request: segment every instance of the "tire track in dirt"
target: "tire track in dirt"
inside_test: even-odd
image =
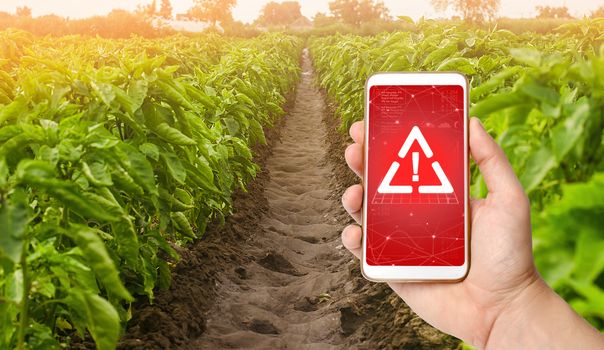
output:
[[[304,54],[303,71],[294,106],[282,130],[281,142],[274,146],[272,156],[266,164],[271,178],[265,190],[270,208],[260,221],[261,230],[248,238],[248,252],[254,259],[236,268],[233,273],[222,276],[217,292],[217,299],[207,316],[206,332],[190,345],[195,348],[204,349],[239,348],[255,349],[312,348],[330,349],[342,348],[345,340],[342,329],[342,322],[355,329],[355,314],[344,317],[340,310],[344,294],[343,287],[348,279],[349,272],[345,265],[352,257],[342,249],[339,238],[344,213],[331,185],[331,168],[326,159],[326,133],[323,121],[325,106],[321,94],[313,84],[314,77],[308,55]]]

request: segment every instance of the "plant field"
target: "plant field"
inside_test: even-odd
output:
[[[363,96],[365,79],[372,73],[382,71],[457,71],[465,73],[471,84],[471,115],[479,117],[504,149],[531,199],[533,210],[534,249],[539,271],[552,286],[571,303],[573,307],[600,329],[604,329],[604,210],[602,179],[604,172],[604,93],[604,24],[601,20],[585,21],[561,26],[556,33],[544,35],[528,33],[518,35],[506,30],[484,30],[444,25],[431,21],[419,22],[417,32],[395,32],[369,37],[342,35],[312,39],[309,45],[319,77],[319,83],[337,105],[337,113],[342,119],[341,131],[345,132],[351,123],[363,118]],[[486,196],[486,188],[476,169],[472,167],[472,194],[476,197]]]
[[[232,193],[253,179],[258,168],[252,161],[251,146],[265,142],[264,131],[283,115],[284,96],[292,91],[299,75],[298,61],[302,42],[297,38],[274,34],[246,40],[209,36],[194,38],[176,36],[151,41],[137,38],[126,40],[87,39],[82,37],[36,38],[24,32],[0,31],[0,270],[0,348],[53,349],[59,345],[56,335],[88,331],[99,349],[113,349],[130,314],[130,304],[135,296],[147,295],[152,302],[154,288],[170,285],[170,268],[179,258],[174,247],[202,237],[207,223],[230,214]]]
[[[531,200],[534,249],[538,270],[552,287],[597,328],[604,330],[604,33],[604,20],[568,21],[551,33],[541,34],[467,25],[457,21],[402,20],[384,27],[392,31],[370,36],[336,34],[318,37],[319,31],[300,32],[298,36],[270,32],[246,39],[208,33],[193,36],[177,35],[155,38],[106,39],[80,36],[42,37],[14,29],[0,31],[0,349],[155,349],[290,348],[300,344],[315,348],[407,348],[456,349],[460,340],[439,332],[417,317],[386,285],[366,282],[358,271],[358,263],[344,248],[339,235],[350,218],[339,202],[344,189],[357,181],[342,160],[349,125],[363,118],[364,83],[369,74],[382,71],[460,71],[471,83],[471,116],[477,116],[504,149]],[[483,198],[487,188],[476,167],[472,165],[471,194]],[[193,288],[208,288],[208,294],[193,293]]]

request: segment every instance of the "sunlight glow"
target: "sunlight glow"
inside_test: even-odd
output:
[[[74,18],[83,18],[98,15],[104,15],[116,8],[131,10],[136,9],[137,5],[150,3],[150,0],[19,0],[1,0],[0,5],[0,10],[13,13],[18,6],[27,6],[32,8],[33,16],[38,16],[50,14],[56,14],[60,16]],[[573,16],[580,17],[584,15],[588,15],[603,2],[596,0],[570,1],[566,0],[502,0],[498,16],[507,17],[533,17],[535,13],[535,7],[539,5],[560,6],[567,6]],[[390,14],[394,16],[404,15],[417,19],[423,16],[428,18],[449,17],[452,13],[436,12],[431,5],[430,0],[403,1],[391,0],[384,0],[385,5],[390,9]],[[233,11],[234,18],[247,23],[253,22],[258,16],[262,7],[271,0],[239,0]],[[318,12],[329,12],[328,0],[299,0],[303,14],[310,19]],[[194,0],[172,0],[173,13],[182,13],[192,6]],[[276,0],[277,3],[284,0]]]

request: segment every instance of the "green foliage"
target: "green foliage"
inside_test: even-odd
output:
[[[604,325],[602,308],[604,281],[604,261],[600,258],[604,245],[604,214],[601,195],[604,148],[604,26],[601,20],[586,19],[562,25],[555,34],[539,35],[528,33],[518,35],[506,30],[485,30],[474,27],[449,25],[432,21],[419,21],[416,32],[392,32],[370,37],[343,35],[311,39],[310,46],[319,83],[336,103],[336,114],[342,119],[341,131],[346,132],[352,122],[363,119],[364,82],[368,76],[378,71],[459,71],[467,76],[471,85],[471,115],[479,117],[504,149],[530,198],[535,216],[536,257],[540,270],[550,284],[566,297],[577,310],[602,329]],[[486,188],[477,168],[472,166],[472,194],[477,197],[485,196]]]
[[[548,282],[561,293],[571,304],[578,311],[601,329],[604,328],[604,254],[604,184],[604,172],[598,172],[586,183],[567,184],[562,187],[563,197],[559,200],[554,202],[543,211],[534,213],[534,246],[536,259],[539,269]]]
[[[266,35],[250,40],[225,39],[210,35],[194,39],[178,36],[154,40],[135,38],[119,41],[76,37],[36,38],[21,31],[0,32],[5,58],[0,65],[0,348],[52,349],[61,346],[55,334],[89,333],[99,349],[114,349],[134,296],[147,296],[152,302],[155,287],[169,287],[169,265],[179,260],[173,245],[187,243],[202,236],[209,221],[222,219],[231,212],[231,193],[253,179],[258,169],[252,158],[252,146],[265,141],[264,131],[283,115],[282,105],[299,77],[300,39],[276,34]]]

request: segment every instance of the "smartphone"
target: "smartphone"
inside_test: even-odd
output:
[[[363,219],[362,272],[365,278],[374,281],[461,281],[467,274],[470,266],[469,255],[470,240],[468,158],[468,81],[463,75],[451,72],[428,72],[424,73],[377,73],[367,79],[365,90],[364,192]]]

